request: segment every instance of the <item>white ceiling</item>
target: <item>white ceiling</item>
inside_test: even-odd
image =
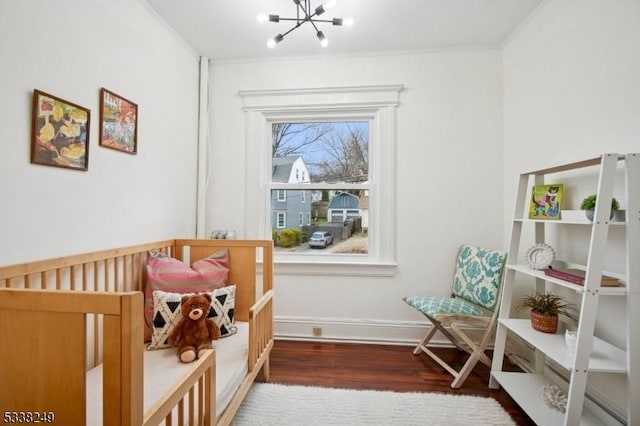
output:
[[[274,49],[266,48],[266,40],[291,28],[292,22],[258,23],[256,17],[259,13],[278,14],[282,17],[296,17],[296,7],[292,0],[145,0],[199,55],[216,60],[327,54],[343,54],[495,46],[499,46],[543,0],[338,0],[337,5],[320,17],[325,19],[353,17],[355,25],[351,28],[319,24],[331,44],[326,48],[321,47],[310,24],[306,23],[291,33]],[[322,0],[311,0],[312,8],[318,6]]]

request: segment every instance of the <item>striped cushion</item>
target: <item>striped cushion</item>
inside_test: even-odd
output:
[[[405,298],[404,301],[409,305],[426,315],[434,317],[439,314],[450,314],[476,316],[482,316],[484,312],[481,308],[463,299],[459,298],[432,297],[424,296],[414,296]]]

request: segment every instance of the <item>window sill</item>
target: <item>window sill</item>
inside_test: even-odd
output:
[[[371,262],[337,261],[309,261],[275,260],[274,270],[276,274],[285,275],[305,275],[328,276],[355,276],[378,277],[391,277],[395,275],[397,270],[397,263]]]

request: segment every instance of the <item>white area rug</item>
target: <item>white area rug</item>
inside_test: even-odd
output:
[[[339,425],[343,426],[366,425],[402,426],[407,425],[485,426],[490,425],[516,425],[508,414],[495,399],[462,395],[435,393],[405,393],[380,391],[335,389],[316,387],[255,383],[240,408],[231,425],[236,426],[276,425],[280,426]]]

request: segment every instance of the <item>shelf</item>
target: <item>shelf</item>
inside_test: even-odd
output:
[[[502,302],[494,347],[490,387],[499,383],[538,425],[580,425],[611,424],[618,418],[623,419],[629,424],[640,425],[640,381],[636,380],[640,365],[639,344],[632,337],[637,336],[637,327],[640,322],[640,311],[637,307],[640,293],[640,245],[640,227],[637,219],[640,208],[640,153],[620,154],[605,153],[598,157],[531,171],[519,175],[514,215],[511,221],[509,248],[511,259],[506,266],[503,297],[513,298],[520,275],[535,278],[536,290],[559,291],[563,288],[575,292],[574,296],[580,296],[580,313],[576,354],[565,345],[564,328],[553,334],[539,332],[533,329],[529,319],[510,318],[510,303]],[[609,200],[619,193],[626,197],[626,209],[615,212],[611,218],[606,208],[598,207],[597,221],[590,221],[583,210],[560,209],[560,220],[542,220],[540,215],[529,218],[531,181],[536,185],[551,181],[562,182],[562,176],[546,176],[589,167],[597,168],[598,179],[595,194],[599,200]],[[553,267],[558,270],[575,268],[590,273],[588,287],[546,275],[544,270],[535,270],[523,262],[517,265],[517,254],[523,243],[532,237],[536,243],[544,243],[547,238],[567,239],[566,256],[572,257],[577,251],[570,242],[577,244],[586,234],[590,234],[585,266],[555,259]],[[625,351],[593,335],[597,319],[611,313],[599,311],[600,296],[626,297],[626,337]],[[509,334],[519,337],[536,351],[529,367],[537,374],[503,372],[503,360]],[[568,414],[546,405],[540,396],[541,387],[552,382],[564,389],[572,389],[567,402]],[[586,398],[587,381],[611,380],[610,374],[627,379],[626,388],[613,390],[609,395],[606,390],[620,380],[603,384],[604,392],[598,394],[599,401],[592,401]],[[611,248],[626,252],[619,257],[626,259],[625,271],[606,271],[606,258]],[[618,287],[602,286],[595,276],[602,274],[619,279]],[[617,408],[622,404],[618,401],[626,394],[626,414]],[[620,185],[619,173],[624,169],[624,185]],[[558,377],[553,370],[556,366],[565,373]],[[609,239],[609,231],[614,229],[616,233]],[[603,410],[605,406],[612,411],[608,414]],[[591,372],[600,374],[591,378]]]
[[[564,335],[559,332],[554,334],[540,332],[533,329],[529,319],[505,319],[499,319],[500,323],[519,336],[528,343],[545,353],[546,356],[552,359],[561,366],[568,370],[573,369],[575,359],[575,355],[568,350],[565,343]],[[595,372],[614,373],[627,374],[627,358],[626,351],[620,349],[605,341],[594,336],[593,339],[593,348],[589,362],[589,372]]]
[[[527,223],[525,222],[538,223],[552,224],[559,225],[586,225],[593,226],[594,222],[586,220],[562,220],[564,219],[556,220],[528,219],[527,218],[515,218],[513,222],[518,222]],[[612,220],[606,223],[610,226],[621,226],[627,223],[624,221],[616,221]]]
[[[565,414],[557,410],[546,405],[540,396],[540,391],[543,386],[552,383],[544,375],[538,374],[506,372],[494,372],[491,374],[520,406],[537,425],[565,425]],[[594,414],[586,409],[583,409],[583,414],[579,425],[603,425],[606,424]]]
[[[535,278],[542,279],[546,281],[572,290],[581,294],[585,293],[585,289],[584,286],[574,284],[570,282],[546,275],[542,270],[535,270],[524,264],[518,264],[514,265],[507,265],[507,269],[516,271]],[[623,296],[627,296],[627,289],[625,286],[613,287],[601,287],[599,289],[599,295]]]

